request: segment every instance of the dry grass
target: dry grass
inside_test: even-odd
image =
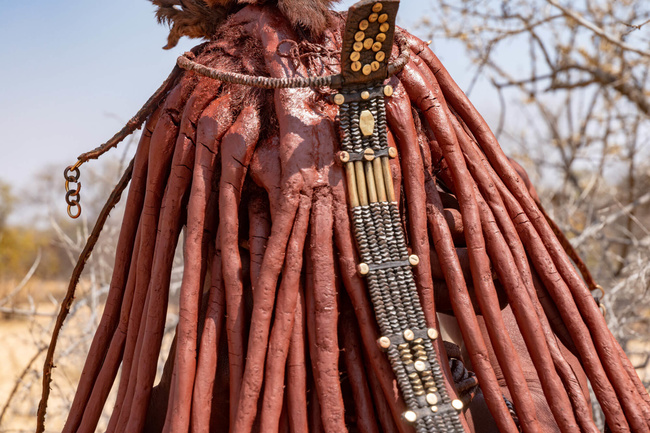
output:
[[[62,299],[67,288],[67,282],[31,279],[23,290],[11,299],[4,307],[13,311],[0,313],[0,347],[5,348],[1,353],[2,367],[0,371],[0,415],[14,388],[17,389],[4,416],[0,421],[0,433],[34,432],[36,424],[36,412],[41,395],[42,371],[46,348],[49,343],[56,314],[59,310],[58,300]],[[64,425],[90,344],[103,309],[102,302],[91,302],[90,287],[87,280],[82,280],[71,313],[63,328],[55,356],[55,366],[46,422],[47,432],[60,432]],[[159,369],[160,376],[173,336],[173,331],[177,318],[177,310],[171,307],[166,335],[164,340]],[[113,391],[105,407],[105,411],[96,431],[105,431],[114,401]],[[12,291],[16,284],[6,282],[0,286],[0,303]],[[102,301],[104,296],[98,295],[97,300]]]
[[[32,431],[35,427],[35,412],[40,396],[40,382],[44,351],[39,355],[29,368],[29,362],[45,345],[46,330],[50,329],[52,320],[48,315],[55,314],[57,309],[52,303],[46,302],[37,305],[36,311],[41,315],[29,317],[22,315],[5,315],[0,321],[0,346],[6,348],[3,358],[3,367],[0,371],[0,407],[4,407],[21,374],[26,371],[26,373],[20,382],[15,395],[0,425],[0,432],[19,431]],[[65,401],[68,395],[73,392],[74,385],[80,374],[78,367],[66,360],[57,367],[57,375],[64,380],[59,380],[53,393],[52,407],[56,409],[51,412],[52,416],[48,426],[50,431],[60,431],[63,426],[61,415],[64,413]],[[17,308],[29,308],[29,305],[17,304]]]
[[[33,431],[35,427],[36,411],[41,393],[41,374],[44,358],[44,350],[48,345],[54,320],[59,308],[58,300],[62,298],[68,282],[31,279],[24,288],[7,302],[6,297],[18,283],[4,282],[0,287],[0,299],[5,301],[0,316],[0,347],[5,348],[0,371],[0,413],[11,396],[11,403],[0,424],[0,432]],[[71,317],[65,328],[62,338],[61,350],[56,359],[55,377],[48,412],[48,431],[61,431],[81,370],[89,342],[95,327],[94,321],[100,311],[94,311],[88,303],[79,308]],[[80,298],[84,295],[83,286],[80,290]]]

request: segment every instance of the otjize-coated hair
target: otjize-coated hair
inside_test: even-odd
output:
[[[379,336],[366,284],[360,275],[346,193],[346,174],[336,155],[340,148],[340,110],[321,89],[259,89],[211,79],[176,67],[166,82],[108,144],[113,147],[140,126],[145,126],[135,157],[106,204],[73,273],[44,364],[43,395],[37,416],[37,433],[43,432],[58,333],[73,301],[76,284],[109,212],[130,183],[109,293],[69,413],[63,433],[95,431],[119,371],[121,376],[106,432],[286,432],[304,432],[409,431],[402,397],[396,394],[391,364],[376,342]],[[385,99],[389,146],[399,152],[388,167],[405,224],[407,248],[419,257],[415,279],[428,326],[437,327],[437,313],[453,313],[484,398],[486,416],[474,420],[474,406],[468,406],[467,431],[518,433],[510,408],[514,407],[524,433],[598,433],[589,406],[588,377],[612,433],[650,433],[650,398],[628,358],[614,338],[590,293],[595,284],[586,271],[581,278],[570,258],[583,269],[565,237],[545,217],[535,193],[505,154],[484,120],[427,45],[401,29],[411,55],[408,64],[386,82],[395,90]],[[304,32],[323,33],[313,47],[341,52],[342,15],[322,12],[331,2],[288,1],[259,5],[156,0],[159,19],[172,23],[171,46],[182,34],[211,40],[191,50],[196,63],[219,70],[280,79],[340,73],[336,56],[285,56],[281,46],[301,46]],[[184,229],[184,273],[180,289],[177,337],[160,380],[156,379],[168,305],[173,256]],[[466,379],[445,368],[450,386]],[[448,355],[441,338],[435,339],[437,352]],[[507,298],[508,306],[500,305],[500,294]],[[403,308],[391,298],[390,307]]]

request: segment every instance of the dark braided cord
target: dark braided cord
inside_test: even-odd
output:
[[[254,76],[232,72],[221,71],[198,63],[189,59],[187,53],[177,59],[178,66],[186,70],[191,71],[210,78],[224,82],[268,89],[291,88],[318,87],[331,87],[336,88],[341,86],[341,74],[316,77],[275,78],[271,77]]]
[[[394,62],[389,64],[387,68],[388,70],[388,78],[400,72],[406,65],[410,59],[410,49],[406,37],[401,33],[396,33],[395,39],[400,51],[398,58]]]
[[[308,87],[317,88],[327,87],[334,88],[341,88],[344,84],[341,74],[311,77],[273,78],[275,77],[254,76],[232,72],[222,71],[203,65],[192,60],[194,54],[190,52],[178,57],[177,64],[180,68],[197,73],[206,77],[224,82],[268,89],[297,88],[304,88]],[[392,76],[402,70],[410,59],[410,54],[405,38],[398,38],[400,54],[396,60],[387,67],[387,77]]]

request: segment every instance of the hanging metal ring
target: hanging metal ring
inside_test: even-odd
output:
[[[81,215],[80,194],[82,184],[79,180],[80,176],[80,172],[79,168],[83,164],[84,160],[79,160],[73,165],[68,167],[64,170],[65,186],[66,191],[65,200],[68,205],[67,212],[70,218],[75,219]],[[71,184],[77,184],[72,187]]]

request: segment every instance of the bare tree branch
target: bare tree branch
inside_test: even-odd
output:
[[[604,30],[586,19],[578,13],[561,5],[557,0],[545,0],[550,4],[561,10],[564,14],[574,20],[579,24],[595,33],[605,39],[609,42],[627,51],[633,52],[646,57],[650,58],[650,52],[639,49],[624,42],[614,36],[609,34]]]
[[[598,82],[612,87],[629,100],[636,105],[638,109],[646,115],[650,117],[650,103],[647,96],[644,94],[642,89],[637,86],[628,78],[608,73],[597,67],[576,64],[572,64],[565,67],[568,69],[577,69],[588,73],[594,78],[588,84],[594,82]],[[551,86],[551,88],[559,88],[559,86]],[[579,84],[574,84],[575,88]]]
[[[607,226],[613,223],[618,219],[629,214],[634,209],[647,203],[650,203],[650,191],[633,202],[625,206],[619,211],[609,215],[599,223],[586,228],[580,235],[572,239],[571,238],[571,243],[574,247],[578,247],[588,239],[592,237],[596,234],[601,231]]]

